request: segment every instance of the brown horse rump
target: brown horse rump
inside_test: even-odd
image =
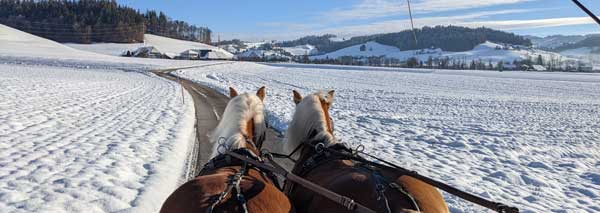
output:
[[[322,186],[333,190],[337,193],[347,196],[364,205],[378,207],[373,209],[379,212],[390,212],[394,209],[406,208],[405,211],[416,210],[423,212],[448,212],[447,208],[442,197],[437,189],[400,171],[394,170],[387,167],[378,167],[353,159],[349,156],[358,157],[353,151],[342,144],[335,144],[316,153],[304,160],[302,165],[297,165],[292,172],[308,180],[320,180]],[[340,209],[339,205],[317,195],[302,187],[286,183],[285,189],[293,203],[317,203],[313,206],[319,206],[323,208]],[[315,209],[304,209],[300,207],[297,212],[306,212],[319,211]],[[337,172],[332,175],[332,171]]]
[[[176,190],[164,203],[160,212],[205,212],[210,208],[214,212],[261,212],[290,212],[292,208],[286,196],[279,190],[277,179],[273,179],[272,173],[263,171],[253,166],[249,165],[228,155],[222,154],[208,161],[204,167],[196,178],[187,182]],[[233,152],[258,160],[261,160],[245,148],[233,150]]]

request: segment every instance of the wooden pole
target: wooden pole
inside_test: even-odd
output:
[[[184,92],[184,88],[180,78],[178,74],[177,77],[179,83],[181,87],[182,102],[185,106],[185,99]]]

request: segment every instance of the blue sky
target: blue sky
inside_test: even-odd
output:
[[[406,0],[306,0],[298,1],[276,0],[230,0],[208,1],[186,0],[118,0],[119,3],[144,11],[150,9],[163,11],[170,17],[201,26],[208,26],[214,33],[214,41],[218,34],[222,40],[236,38],[249,41],[294,39],[306,35],[335,34],[341,37],[401,31],[410,28]],[[411,0],[415,27],[442,25],[458,25],[472,27],[484,26],[525,35],[533,35],[542,36],[558,34],[572,35],[581,34],[600,33],[600,26],[595,25],[592,20],[569,0]],[[600,14],[600,0],[579,0],[599,16]]]

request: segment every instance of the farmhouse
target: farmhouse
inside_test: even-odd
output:
[[[163,55],[158,49],[153,46],[145,46],[139,48],[133,52],[132,56],[136,57],[151,58],[162,58],[163,56]]]
[[[195,60],[200,59],[199,54],[197,51],[191,50],[187,50],[181,53],[180,52],[179,58],[184,59],[191,60]]]

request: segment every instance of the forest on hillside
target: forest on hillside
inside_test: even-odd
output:
[[[113,0],[75,0],[71,1],[63,0],[44,1],[26,0],[0,0],[0,23],[36,35],[60,42],[89,43],[94,42],[111,42],[122,43],[143,42],[144,32],[179,39],[210,43],[211,30],[205,27],[200,27],[177,20],[173,20],[163,13],[150,10],[143,13],[128,7],[119,5]]]
[[[279,45],[285,47],[290,47],[305,44],[310,44],[316,47],[322,53],[332,52],[343,48],[371,41],[374,41],[383,44],[397,47],[401,50],[410,50],[423,49],[432,47],[441,48],[446,51],[465,51],[473,49],[476,46],[487,41],[517,45],[531,46],[531,40],[514,34],[483,27],[477,28],[471,28],[455,26],[437,26],[435,27],[424,27],[420,29],[414,29],[417,39],[416,43],[414,37],[412,30],[407,30],[399,32],[361,36],[353,37],[349,39],[341,41],[331,41],[336,36],[328,34],[321,36],[307,36],[296,40],[280,42]]]

